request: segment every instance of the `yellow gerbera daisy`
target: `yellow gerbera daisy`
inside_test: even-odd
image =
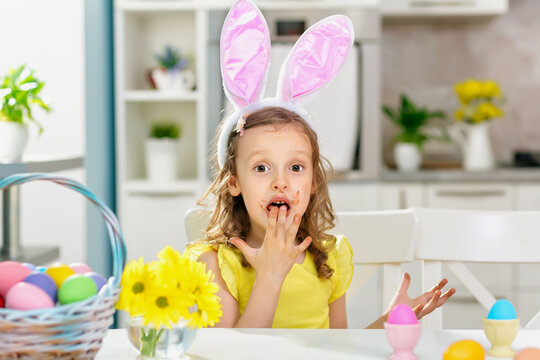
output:
[[[149,324],[157,328],[164,325],[171,329],[171,325],[177,323],[183,316],[186,310],[182,303],[179,292],[169,286],[159,281],[152,286],[151,291],[146,298],[145,305],[145,311],[143,315],[143,323],[146,327]]]
[[[131,316],[141,315],[144,311],[144,306],[145,296],[147,296],[150,286],[155,280],[154,273],[148,269],[148,265],[144,263],[144,260],[141,256],[137,261],[133,260],[127,265],[122,275],[121,286],[121,290],[119,300],[116,305],[116,308],[120,310],[125,310],[129,312]]]
[[[215,295],[212,297],[197,299],[195,308],[191,314],[190,319],[189,326],[198,328],[210,326],[214,326],[216,322],[222,317],[221,305],[219,302],[219,297]]]

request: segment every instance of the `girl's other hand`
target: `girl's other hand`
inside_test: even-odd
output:
[[[409,305],[415,313],[418,319],[420,319],[445,303],[456,291],[454,288],[451,288],[442,295],[442,290],[449,280],[443,279],[431,289],[423,294],[413,299],[409,297],[407,293],[410,283],[410,275],[404,272],[401,283],[386,313],[384,314],[388,315],[395,305],[402,303]]]
[[[307,237],[298,245],[295,244],[296,235],[301,221],[301,215],[297,214],[287,217],[285,206],[271,208],[271,209],[265,236],[262,246],[259,248],[251,248],[244,240],[237,238],[233,238],[228,240],[240,250],[247,260],[257,273],[257,277],[263,276],[268,280],[274,280],[282,283],[298,258],[307,248],[312,241],[311,237]]]

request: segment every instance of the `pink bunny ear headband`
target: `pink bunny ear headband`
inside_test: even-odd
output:
[[[230,133],[236,129],[242,136],[245,118],[248,114],[269,106],[278,106],[294,112],[302,117],[313,127],[309,114],[302,108],[302,104],[309,100],[330,82],[342,67],[353,44],[354,38],[354,30],[350,19],[343,15],[336,15],[325,18],[310,27],[297,41],[281,67],[278,83],[278,89],[275,97],[262,99],[270,62],[270,37],[268,27],[262,14],[251,0],[238,0],[231,8],[225,20],[221,33],[220,46],[221,71],[225,93],[235,107],[235,113],[225,119],[217,144],[218,163],[221,169],[225,162],[227,144]]]

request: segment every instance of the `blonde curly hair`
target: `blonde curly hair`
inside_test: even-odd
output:
[[[330,199],[327,184],[329,180],[329,176],[333,171],[331,164],[320,154],[317,135],[307,122],[300,116],[293,112],[280,107],[266,107],[248,115],[245,120],[244,130],[260,126],[270,125],[275,126],[290,124],[295,124],[301,128],[308,137],[312,147],[312,158],[314,173],[312,194],[307,208],[302,218],[297,234],[296,241],[300,242],[308,236],[313,239],[307,250],[313,255],[319,278],[328,278],[333,274],[333,270],[326,264],[328,253],[335,245],[336,237],[326,232],[334,227],[335,216]],[[239,135],[236,131],[232,131],[228,139],[225,164],[219,169],[216,155],[215,168],[217,172],[217,176],[207,191],[198,201],[198,205],[205,206],[211,213],[211,219],[205,231],[206,238],[197,242],[216,245],[221,244],[232,247],[242,258],[242,263],[246,268],[250,266],[239,250],[227,240],[233,237],[246,238],[250,229],[250,221],[242,195],[232,196],[229,191],[228,183],[231,178],[236,175],[236,166],[235,157]],[[214,195],[212,201],[206,202]]]

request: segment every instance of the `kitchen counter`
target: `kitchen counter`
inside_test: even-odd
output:
[[[533,182],[540,181],[540,168],[499,168],[491,171],[465,171],[461,169],[453,169],[421,170],[416,172],[406,173],[384,168],[381,172],[380,180],[384,182]]]

